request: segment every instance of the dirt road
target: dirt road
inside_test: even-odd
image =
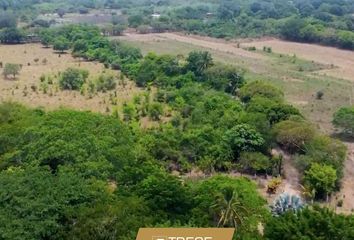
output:
[[[343,207],[336,209],[340,212],[351,214],[354,209],[354,143],[346,143],[346,144],[348,148],[348,156],[346,162],[345,161],[344,176],[342,182],[342,187],[340,192],[336,195],[339,200],[343,198]],[[332,203],[336,205],[336,202]]]

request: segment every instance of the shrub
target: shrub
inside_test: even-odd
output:
[[[270,194],[275,194],[278,188],[281,184],[282,181],[280,177],[275,177],[277,178],[272,178],[268,183],[267,188],[267,192]]]
[[[322,165],[315,163],[313,164],[312,164],[309,170],[305,172],[305,176],[304,179],[305,185],[309,187],[310,189],[314,189],[315,191],[316,198],[322,198],[327,197],[328,199],[328,194],[330,194],[335,189],[335,185],[337,178],[336,171],[332,166],[326,165]]]
[[[333,125],[338,128],[342,129],[344,133],[351,135],[349,136],[354,136],[354,107],[344,107],[340,109],[334,114],[333,123]]]
[[[240,156],[240,160],[239,163],[242,170],[247,172],[256,173],[261,171],[263,172],[267,172],[271,167],[271,162],[269,158],[261,153],[255,152],[242,152]]]
[[[21,66],[18,64],[7,63],[6,65],[5,63],[5,66],[3,70],[3,74],[6,79],[9,76],[7,75],[12,75],[14,79],[15,77],[16,79],[16,75],[19,74],[20,70],[21,70]]]
[[[149,106],[148,113],[149,117],[153,120],[156,121],[160,120],[160,118],[163,113],[163,106],[159,103],[153,103]]]
[[[60,77],[59,82],[59,87],[60,85],[61,89],[72,90],[79,90],[85,82],[88,77],[89,74],[87,70],[76,69],[74,68],[69,68],[63,72]]]
[[[324,94],[324,92],[322,91],[318,91],[316,94],[316,99],[321,100],[323,98]]]
[[[305,121],[298,118],[292,118],[292,119],[280,122],[274,126],[275,139],[280,145],[286,149],[291,152],[305,152],[304,145],[310,142],[314,137],[316,132],[314,128],[310,123]]]
[[[97,91],[101,91],[103,92],[115,89],[117,84],[116,79],[113,75],[103,74],[101,74],[98,78],[96,82],[96,87]]]
[[[271,99],[275,101],[279,101],[283,100],[284,94],[277,88],[271,85],[261,81],[255,81],[246,85],[240,89],[239,96],[243,102],[249,102],[253,97],[258,96],[259,96]]]

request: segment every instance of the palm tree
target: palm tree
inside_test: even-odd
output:
[[[219,219],[218,222],[217,227],[239,227],[249,212],[243,205],[239,200],[237,194],[233,188],[225,188],[222,192],[217,198],[215,204],[212,205],[212,209],[214,209],[217,214]]]

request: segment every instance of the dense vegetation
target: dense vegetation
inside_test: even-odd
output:
[[[279,146],[296,157],[296,163],[303,177],[303,183],[308,192],[314,193],[305,200],[324,199],[339,187],[346,151],[345,146],[338,141],[320,134],[300,113],[297,109],[285,102],[283,94],[278,88],[261,81],[245,82],[243,70],[215,62],[209,52],[191,52],[187,57],[150,54],[143,56],[139,50],[117,41],[109,41],[101,35],[98,28],[86,26],[69,26],[61,28],[53,28],[40,31],[41,41],[47,46],[61,45],[64,41],[75,57],[86,60],[102,62],[107,68],[119,69],[147,93],[143,96],[137,96],[133,102],[125,104],[123,111],[105,115],[63,109],[51,112],[40,109],[29,109],[13,103],[2,103],[0,110],[0,239],[134,239],[138,228],[143,226],[236,227],[235,239],[280,239],[284,235],[306,239],[316,234],[332,239],[326,231],[341,231],[341,236],[349,238],[353,237],[353,231],[349,226],[353,219],[309,206],[299,212],[273,217],[267,208],[265,200],[258,195],[256,184],[247,178],[235,178],[219,175],[201,180],[193,181],[184,176],[176,177],[170,173],[176,171],[182,174],[198,168],[206,175],[217,172],[237,171],[245,174],[278,176],[282,174],[282,156],[272,155],[271,148]],[[59,83],[63,90],[80,91],[86,82],[87,72],[78,69],[70,68],[60,74]],[[109,91],[117,80],[108,76],[100,76],[95,84],[99,91]],[[159,123],[158,127],[145,129],[139,127],[140,120],[146,116]],[[318,215],[323,219],[331,219],[326,228],[317,228],[314,222]],[[260,222],[265,226],[265,236],[261,235],[258,228]],[[294,225],[290,230],[286,224]],[[313,231],[302,231],[310,227]],[[166,121],[159,121],[163,117]]]
[[[184,6],[170,10],[163,11],[160,19],[145,20],[158,31],[168,29],[185,30],[189,32],[208,35],[221,38],[248,37],[255,37],[267,35],[279,36],[288,40],[304,42],[319,43],[349,49],[354,49],[354,6],[354,1],[311,0],[281,1],[277,0],[261,1],[221,0],[223,1],[208,1],[202,4],[201,3],[190,6]]]
[[[217,1],[213,0],[203,1],[196,0],[190,1],[182,0],[178,1],[162,0],[158,1],[142,0],[135,1],[127,0],[81,0],[77,1],[69,0],[58,1],[50,0],[39,1],[33,0],[18,0],[14,1],[2,0],[0,4],[0,29],[6,28],[13,29],[18,21],[26,23],[26,28],[31,32],[39,27],[48,27],[56,22],[37,17],[41,14],[48,13],[57,13],[61,19],[67,13],[87,14],[90,10],[107,8],[119,10],[121,14],[113,13],[110,23],[101,28],[103,32],[118,35],[127,27],[133,27],[142,33],[168,31],[166,30],[182,31],[221,38],[259,37],[268,35],[281,37],[288,40],[323,44],[354,50],[354,0],[345,1],[323,0],[298,0],[294,1],[278,0],[225,0]],[[0,41],[5,42],[9,41],[7,35],[15,33],[3,31]]]
[[[107,68],[121,71],[120,76],[104,73],[92,80],[88,72],[79,68],[69,68],[57,74],[59,90],[72,91],[91,96],[97,92],[110,92],[129,79],[145,91],[130,102],[124,103],[122,109],[106,109],[106,115],[63,109],[48,112],[40,108],[30,109],[16,103],[6,102],[0,104],[0,239],[134,239],[139,227],[236,227],[235,239],[354,239],[354,216],[339,215],[326,208],[320,208],[312,202],[327,200],[340,188],[347,148],[340,141],[321,134],[296,108],[286,102],[282,91],[264,81],[246,82],[243,69],[215,62],[211,53],[203,51],[194,51],[185,56],[147,54],[143,56],[140,50],[119,41],[110,41],[102,35],[119,35],[127,27],[134,27],[141,33],[175,30],[222,38],[276,36],[295,41],[319,43],[354,50],[354,0],[257,0],[159,1],[137,0],[0,0],[0,42],[4,44],[18,44],[39,39],[45,47],[52,47],[59,57],[67,51],[81,61],[99,61]],[[300,174],[304,196],[281,194],[269,208],[250,176],[272,177],[267,186],[269,194],[275,193],[284,173],[282,155],[273,153],[278,148],[289,154]],[[69,13],[88,14],[91,10],[117,9],[121,12],[112,12],[111,23],[105,26],[71,25],[53,28],[54,22],[43,20],[40,16],[46,13],[56,13],[60,19]],[[346,134],[353,136],[354,109],[346,106],[334,114],[333,125]],[[23,65],[7,63],[2,66],[4,79],[15,81]],[[43,75],[40,80],[44,93],[46,84],[53,83],[51,76]],[[204,177],[195,179],[188,177],[199,169]],[[247,177],[231,177],[226,174],[232,171],[247,175]],[[141,126],[146,119],[156,124],[149,127]],[[260,224],[265,228],[260,232]]]

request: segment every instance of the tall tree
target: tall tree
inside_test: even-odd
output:
[[[214,209],[219,218],[217,225],[219,227],[234,227],[236,228],[240,226],[245,218],[249,212],[243,205],[239,200],[236,192],[233,188],[230,187],[223,189],[222,193],[218,195],[215,204],[212,205],[212,209]]]
[[[187,64],[186,69],[192,72],[197,76],[199,77],[203,75],[205,70],[212,66],[213,65],[213,61],[212,57],[210,53],[206,51],[194,51],[190,53],[187,59]]]

